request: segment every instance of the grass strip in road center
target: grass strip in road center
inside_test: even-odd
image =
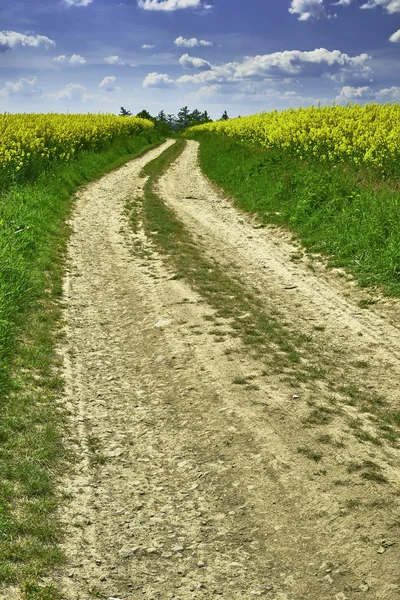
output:
[[[161,142],[158,135],[150,134],[116,143],[99,153],[89,152],[49,173],[40,175],[35,183],[17,185],[3,195],[0,207],[0,225],[2,232],[0,243],[1,270],[0,275],[0,574],[0,597],[11,598],[10,586],[16,586],[25,600],[53,600],[60,597],[56,590],[40,583],[40,577],[63,559],[58,544],[62,533],[54,511],[62,498],[56,490],[57,475],[69,459],[63,447],[62,439],[66,416],[60,400],[62,394],[61,361],[55,350],[60,341],[62,322],[61,298],[66,252],[70,231],[67,221],[73,206],[73,192],[80,186],[121,165]]]
[[[178,139],[176,143],[144,167],[142,175],[148,177],[144,190],[143,209],[143,224],[146,234],[159,249],[168,256],[177,272],[176,278],[184,278],[216,311],[216,316],[230,320],[234,335],[240,335],[243,342],[254,350],[278,370],[284,366],[301,363],[301,369],[306,373],[310,373],[310,367],[302,362],[298,349],[304,342],[304,336],[293,333],[280,324],[276,318],[265,313],[262,300],[257,294],[229,276],[217,263],[207,258],[201,248],[196,244],[188,230],[171,209],[160,198],[155,188],[158,181],[172,163],[178,158],[185,148],[186,140]]]

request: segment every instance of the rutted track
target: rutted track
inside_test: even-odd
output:
[[[72,496],[62,516],[70,531],[65,543],[68,566],[58,579],[66,600],[85,600],[100,597],[130,600],[209,598],[248,599],[262,595],[273,600],[352,600],[358,598],[391,600],[399,597],[398,510],[399,451],[386,445],[379,447],[358,441],[347,426],[348,413],[340,414],[328,425],[336,444],[327,447],[319,464],[298,453],[298,447],[312,447],[326,427],[303,427],[310,391],[306,382],[295,391],[251,355],[237,338],[215,339],[215,327],[228,328],[229,324],[218,319],[210,324],[215,312],[181,280],[173,280],[174,271],[156,251],[141,228],[135,236],[130,233],[124,203],[132,196],[140,197],[144,181],[137,176],[143,165],[163,151],[163,146],[85,188],[78,197],[69,256],[70,272],[66,282],[67,320],[66,374],[67,400],[72,410],[70,442],[79,457],[74,471],[61,483]],[[265,298],[266,311],[277,309],[292,329],[312,333],[312,323],[325,326],[316,343],[333,362],[332,374],[350,381],[357,373],[349,364],[356,357],[374,361],[365,378],[365,385],[383,385],[387,397],[395,403],[398,342],[396,328],[374,313],[360,312],[353,297],[344,297],[342,287],[329,278],[311,274],[304,265],[289,262],[293,247],[273,232],[255,229],[227,200],[217,195],[197,168],[196,145],[190,141],[183,155],[159,182],[160,194],[190,229],[200,247],[251,288],[257,286]],[[384,485],[362,479],[347,467],[370,460],[382,467],[389,482]],[[253,383],[246,387],[232,383],[239,376]],[[340,347],[341,355],[330,350]]]

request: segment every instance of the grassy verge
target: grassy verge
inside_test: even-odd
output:
[[[26,600],[50,600],[58,597],[55,589],[38,584],[38,578],[62,559],[57,543],[61,533],[54,514],[59,499],[55,489],[56,478],[63,461],[67,460],[62,442],[65,413],[59,401],[63,383],[60,377],[60,359],[55,351],[60,338],[62,310],[61,298],[66,248],[69,236],[68,218],[73,204],[72,193],[81,185],[120,165],[161,141],[155,134],[146,134],[113,145],[101,153],[83,153],[76,161],[53,168],[39,177],[35,183],[17,186],[3,195],[0,207],[0,315],[0,595],[7,586],[17,585]]]
[[[234,139],[214,134],[204,134],[196,138],[201,141],[200,160],[202,169],[210,179],[235,198],[238,204],[247,211],[259,214],[264,223],[271,223],[285,226],[297,233],[307,249],[329,256],[329,265],[343,267],[355,276],[362,286],[378,286],[390,295],[400,296],[400,254],[399,183],[395,180],[388,181],[378,180],[372,174],[347,166],[336,168],[317,161],[311,162],[301,161],[281,151],[270,151],[254,146],[244,145]]]

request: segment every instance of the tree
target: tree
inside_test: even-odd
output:
[[[226,110],[225,110],[220,119],[221,120],[229,120],[229,117]]]
[[[160,132],[161,135],[166,136],[173,134],[173,129],[170,123],[168,118],[163,110],[162,109],[155,119],[155,125],[156,129]]]
[[[120,111],[119,116],[127,117],[132,115],[131,111],[127,110],[123,107],[121,107]]]
[[[192,112],[190,115],[190,126],[197,125],[201,123],[202,122],[201,118],[201,114],[199,110],[196,109],[192,111]]]
[[[212,122],[212,120],[209,116],[207,111],[204,111],[201,116],[201,122],[203,123],[207,123]]]
[[[189,127],[190,123],[190,112],[187,106],[181,108],[177,116],[177,127],[179,131],[183,130]]]
[[[155,118],[151,116],[149,112],[145,110],[143,110],[136,115],[136,116],[140,118],[149,120],[153,122],[155,122]]]

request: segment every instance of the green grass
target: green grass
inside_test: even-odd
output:
[[[60,401],[63,383],[60,377],[60,359],[55,350],[62,337],[62,286],[66,249],[70,231],[67,223],[73,204],[73,192],[81,185],[122,164],[160,141],[153,133],[115,144],[102,153],[83,153],[77,160],[40,175],[35,183],[16,186],[2,195],[0,207],[0,453],[0,592],[6,585],[18,585],[25,600],[52,600],[58,597],[54,588],[40,586],[40,577],[63,559],[57,544],[63,534],[54,512],[61,499],[55,488],[57,474],[70,458],[63,447],[62,437],[67,415]]]
[[[322,458],[322,454],[319,453],[312,450],[307,447],[300,447],[296,450],[299,454],[303,454],[306,458],[315,462],[319,462]]]
[[[260,216],[263,222],[287,227],[297,234],[306,248],[311,251],[321,253],[328,257],[330,266],[343,267],[355,276],[361,286],[379,286],[388,294],[400,296],[400,252],[399,185],[397,180],[384,181],[375,179],[373,174],[347,166],[339,168],[315,161],[301,161],[277,150],[272,151],[249,145],[245,145],[234,139],[214,134],[202,134],[199,138],[201,167],[209,178],[233,197],[241,208]],[[371,299],[359,304],[366,309],[375,302]]]

